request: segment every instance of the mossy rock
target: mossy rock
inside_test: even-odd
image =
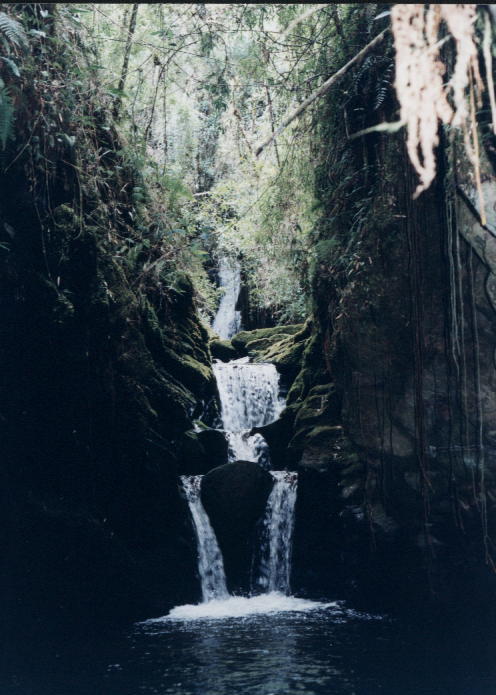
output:
[[[278,326],[270,328],[263,328],[250,331],[241,331],[232,338],[232,343],[236,350],[246,356],[246,349],[247,343],[255,341],[264,338],[268,338],[281,335],[293,335],[299,332],[302,328],[302,324],[292,324],[294,325]]]
[[[200,399],[215,391],[215,380],[210,365],[210,360],[207,347],[199,328],[199,322],[184,316],[183,325],[175,326],[174,330],[168,330],[161,328],[159,318],[151,305],[146,304],[142,311],[146,342],[155,359],[171,373]]]
[[[301,466],[314,468],[321,471],[326,470],[340,460],[340,443],[343,438],[343,432],[340,426],[321,425],[317,427],[303,429],[297,432],[290,442],[288,448],[289,459],[293,464],[297,463]]]
[[[214,378],[213,373],[210,367],[200,362],[192,357],[186,355],[179,358],[181,365],[180,369],[178,369],[178,375],[183,378],[186,385],[190,385],[195,392],[200,392],[204,389],[208,391],[214,382]]]
[[[233,346],[230,340],[214,339],[210,341],[210,348],[213,359],[218,359],[224,362],[227,362],[235,359],[239,356],[236,350]]]
[[[249,356],[256,357],[272,347],[274,343],[287,338],[287,334],[282,333],[278,333],[271,336],[260,338],[247,342],[245,346]]]
[[[312,429],[307,436],[308,443],[315,444],[324,442],[333,441],[343,436],[343,428],[339,425],[321,425]]]
[[[258,358],[254,361],[265,361],[273,363],[279,372],[286,375],[296,375],[300,368],[302,355],[305,347],[305,342],[296,342],[291,338],[287,338],[283,340],[275,343]]]
[[[307,427],[314,427],[320,424],[336,425],[340,423],[341,407],[341,400],[338,396],[332,383],[324,385],[320,385],[311,389],[308,395],[299,407],[295,420],[295,426],[296,430]]]
[[[305,394],[309,389],[313,379],[313,371],[308,367],[304,367],[299,371],[288,393],[286,401],[289,406],[303,399]]]
[[[322,345],[319,333],[313,333],[310,338],[303,343],[304,347],[301,362],[302,366],[300,371],[296,376],[287,396],[287,403],[291,404],[304,399],[311,389],[320,383],[326,384],[329,379],[328,375],[323,364]]]

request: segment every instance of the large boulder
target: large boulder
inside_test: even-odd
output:
[[[215,338],[210,341],[210,348],[213,359],[218,359],[224,362],[236,359],[240,356],[237,351],[232,344],[230,340],[223,340]]]
[[[223,555],[229,591],[246,591],[250,589],[250,574],[257,523],[263,518],[268,498],[273,485],[273,478],[268,472],[253,462],[238,461],[214,468],[202,480],[201,499],[217,537]]]
[[[268,328],[255,329],[250,331],[242,331],[236,334],[231,340],[233,346],[240,354],[245,355],[249,354],[249,344],[260,341],[259,346],[265,349],[270,345],[286,336],[294,335],[302,330],[302,324],[291,324],[293,325],[279,326]]]
[[[228,443],[223,431],[207,428],[198,432],[198,438],[204,449],[207,458],[209,470],[227,463],[228,459]]]
[[[183,434],[178,443],[178,471],[179,475],[203,475],[207,473],[212,469],[227,463],[228,457],[228,443],[222,431],[208,428],[206,428],[198,432],[191,430]]]

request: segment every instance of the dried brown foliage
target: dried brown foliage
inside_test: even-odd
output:
[[[436,163],[434,151],[439,141],[438,133],[439,123],[462,128],[467,152],[475,167],[477,182],[479,185],[475,120],[474,91],[479,99],[483,86],[479,73],[474,28],[477,9],[476,4],[396,4],[392,10],[392,23],[396,53],[396,89],[401,109],[400,119],[407,127],[407,146],[410,159],[420,179],[415,197],[428,188],[436,174]],[[451,36],[455,42],[455,63],[451,75],[447,81],[448,68],[441,56],[441,47]],[[445,39],[439,39],[443,22],[448,33]]]

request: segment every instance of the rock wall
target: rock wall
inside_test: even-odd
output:
[[[92,621],[108,617],[119,620],[162,614],[174,603],[194,600],[198,593],[194,544],[185,504],[178,492],[177,477],[190,453],[184,443],[196,438],[191,432],[193,417],[200,417],[216,393],[207,335],[196,314],[191,281],[171,265],[159,273],[160,247],[155,241],[161,231],[147,223],[142,204],[151,204],[139,175],[120,155],[122,145],[106,110],[89,103],[93,129],[88,133],[72,116],[70,106],[82,110],[77,94],[55,91],[50,100],[36,81],[24,81],[17,102],[15,138],[3,154],[0,205],[0,425],[2,432],[2,525],[5,535],[1,589],[7,622],[61,615]],[[71,58],[59,54],[61,42],[49,40],[46,50],[58,68]],[[39,6],[28,6],[26,22],[35,24]],[[147,239],[146,256],[138,254]],[[43,105],[45,117],[35,119]],[[25,70],[31,69],[28,55]]]
[[[321,164],[317,173],[317,191],[324,211],[316,236],[313,282],[314,309],[311,333],[302,346],[301,369],[289,388],[287,407],[279,421],[268,428],[285,447],[277,453],[280,461],[300,470],[294,561],[294,587],[305,592],[351,596],[355,600],[411,605],[426,602],[482,608],[492,604],[496,587],[492,539],[496,533],[494,436],[496,313],[493,306],[494,172],[489,158],[494,142],[482,120],[480,126],[489,154],[480,156],[487,221],[484,225],[472,168],[456,138],[443,139],[438,151],[439,171],[434,185],[416,201],[412,200],[416,184],[406,153],[404,133],[347,139],[347,133],[356,132],[382,120],[393,120],[396,107],[391,87],[377,110],[373,95],[389,64],[378,55],[360,70],[360,90],[354,75],[330,96],[322,112]]]
[[[133,291],[130,278],[99,243],[104,230],[80,225],[69,205],[58,206],[51,217],[52,233],[44,248],[50,256],[50,271],[44,268],[44,254],[25,247],[45,233],[41,225],[18,218],[19,207],[3,202],[0,219],[16,232],[2,261],[1,298],[1,400],[5,486],[9,496],[6,522],[12,544],[7,554],[8,583],[17,602],[54,602],[65,610],[114,611],[122,616],[161,610],[180,595],[195,591],[183,578],[196,575],[186,540],[185,514],[177,489],[177,474],[181,471],[184,434],[215,392],[206,336],[194,310],[191,282],[182,276],[173,290],[147,298]],[[63,245],[63,257],[56,249]]]

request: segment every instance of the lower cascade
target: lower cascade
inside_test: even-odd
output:
[[[171,612],[170,617],[201,617],[205,615],[212,617],[223,617],[227,615],[266,612],[273,610],[306,610],[312,602],[288,597],[290,590],[291,548],[294,523],[294,512],[297,490],[297,473],[285,471],[272,471],[274,486],[269,497],[263,524],[259,569],[255,578],[254,584],[262,589],[266,598],[255,596],[250,598],[229,596],[226,586],[226,581],[222,556],[215,534],[200,499],[201,483],[202,476],[182,476],[181,480],[191,513],[197,540],[198,564],[203,600],[201,605],[214,603],[204,615],[190,606],[178,607]],[[229,601],[229,608],[226,614],[226,606],[219,606],[219,602],[223,604]]]
[[[258,584],[267,591],[278,591],[288,595],[290,590],[291,550],[294,525],[294,513],[297,491],[297,473],[285,471],[272,471],[271,473],[275,480],[274,486],[269,497],[264,521],[263,535],[261,547],[261,558]]]
[[[200,499],[201,481],[202,476],[182,476],[181,480],[192,517],[197,540],[198,558],[198,567],[201,583],[203,601],[207,602],[216,599],[224,599],[228,597],[222,554],[219,548],[216,537],[204,508]]]

